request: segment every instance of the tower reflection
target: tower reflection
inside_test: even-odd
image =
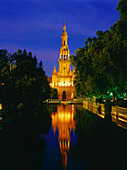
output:
[[[66,169],[67,167],[67,156],[69,151],[70,145],[70,139],[71,141],[70,134],[72,128],[74,132],[75,130],[75,122],[74,118],[75,114],[75,109],[74,105],[59,105],[58,108],[57,112],[56,112],[51,115],[52,121],[52,125],[54,133],[55,135],[56,128],[58,129],[59,137],[58,136],[59,146],[61,154],[62,165],[63,169]]]

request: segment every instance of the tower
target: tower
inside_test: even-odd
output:
[[[70,58],[70,52],[68,46],[68,35],[67,35],[65,22],[64,22],[62,35],[61,36],[61,47],[60,49],[58,62],[59,64],[58,73],[55,67],[54,68],[52,75],[52,82],[51,80],[50,85],[52,88],[56,88],[58,91],[59,99],[61,99],[65,100],[74,98],[75,92],[74,81],[75,73],[74,75],[74,71],[75,70],[71,71],[70,64],[71,63]]]
[[[62,60],[63,58],[64,61],[68,59],[69,59],[70,51],[69,50],[67,40],[68,42],[68,36],[66,30],[66,26],[64,22],[63,31],[61,36],[62,42],[60,52],[60,60]]]

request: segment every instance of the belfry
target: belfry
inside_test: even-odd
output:
[[[71,63],[70,58],[70,52],[68,46],[68,35],[67,35],[65,22],[64,21],[63,31],[61,36],[62,40],[61,47],[59,54],[58,64],[59,63],[58,73],[55,66],[54,67],[52,75],[52,79],[50,79],[50,85],[52,88],[56,88],[58,91],[59,99],[67,100],[68,99],[73,99],[75,95],[74,79],[75,75],[75,73],[74,75],[75,70],[71,71],[70,64]]]

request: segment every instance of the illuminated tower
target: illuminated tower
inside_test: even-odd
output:
[[[66,27],[64,23],[63,29],[62,36],[61,34],[62,42],[60,52],[60,57],[58,61],[59,63],[59,72],[62,73],[68,72],[69,74],[70,70],[70,60],[69,55],[70,57],[70,52],[68,46],[67,39],[68,41],[68,36],[66,31]]]
[[[59,65],[58,71],[57,73],[56,68],[55,66],[52,75],[52,79],[50,83],[50,85],[52,88],[56,88],[58,91],[59,99],[70,99],[74,98],[75,92],[74,81],[75,73],[74,75],[75,70],[71,71],[70,64],[71,63],[70,58],[70,52],[68,46],[68,36],[66,31],[66,27],[65,22],[63,26],[63,31],[61,37],[62,41],[61,42],[61,48],[59,53],[59,57],[58,61]]]

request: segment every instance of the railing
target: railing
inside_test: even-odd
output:
[[[127,108],[120,107],[116,106],[117,107],[113,106],[112,105],[111,112],[112,120],[114,123],[115,121],[117,125],[125,128],[126,130],[127,128]]]
[[[126,129],[127,129],[127,108],[120,107],[116,106],[112,106],[111,109],[111,115],[112,121],[116,123],[117,125],[122,127]],[[97,103],[93,102],[95,103],[88,101],[83,101],[83,108],[84,108],[98,115],[103,118],[105,118],[105,109],[104,104]]]
[[[105,111],[104,104],[97,103],[88,101],[85,101],[84,99],[83,104],[83,108],[84,108],[98,115],[103,118],[105,118]]]

